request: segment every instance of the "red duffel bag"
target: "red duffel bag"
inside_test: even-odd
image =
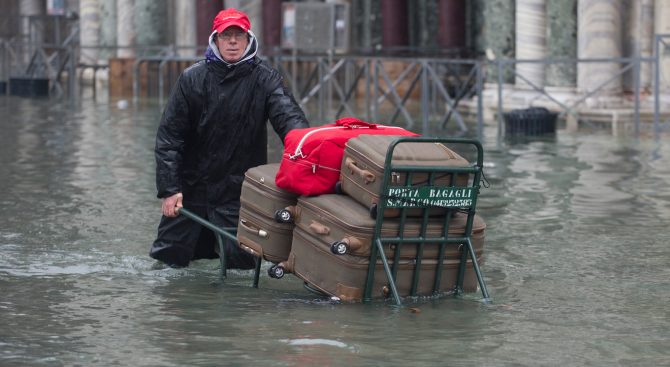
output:
[[[336,124],[304,129],[296,129],[289,132],[284,139],[284,152],[281,164],[275,180],[276,186],[283,189],[306,196],[335,193],[335,186],[338,181],[345,145],[348,140],[364,134],[415,136],[420,136],[401,128],[367,123],[354,118],[344,118],[336,121]]]

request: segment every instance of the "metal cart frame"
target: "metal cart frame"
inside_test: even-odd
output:
[[[394,140],[388,148],[385,162],[381,193],[377,213],[376,224],[370,256],[370,263],[364,297],[364,301],[369,301],[371,297],[376,258],[380,255],[390,286],[390,292],[400,308],[402,304],[395,283],[401,248],[404,243],[418,244],[418,249],[411,292],[410,296],[416,296],[424,245],[440,245],[433,295],[438,295],[446,245],[450,243],[462,244],[462,252],[455,294],[461,294],[468,255],[472,258],[473,265],[484,298],[490,300],[470,239],[482,174],[483,164],[483,148],[479,140],[464,138],[441,138],[401,137]],[[477,150],[477,163],[472,167],[416,166],[401,166],[392,164],[393,153],[397,145],[403,143],[438,143],[474,145]],[[438,238],[426,238],[426,232],[429,215],[429,208],[433,207],[446,208],[443,236]],[[393,238],[381,238],[384,209],[401,208],[400,224],[398,236]],[[408,208],[425,208],[420,236],[412,238],[404,237],[404,227]],[[448,238],[448,233],[452,211],[467,209],[468,216],[464,237]],[[412,177],[415,172],[429,172],[428,184],[412,186]],[[396,244],[392,271],[383,250],[383,244]],[[455,187],[458,174],[474,175],[471,187]],[[451,175],[450,187],[433,187],[436,174]],[[389,186],[392,176],[398,177],[400,172],[407,173],[406,186]],[[440,191],[440,196],[435,198],[436,189]],[[401,197],[396,195],[400,192],[404,195]]]

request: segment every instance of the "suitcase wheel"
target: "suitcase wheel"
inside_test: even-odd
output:
[[[371,218],[376,219],[377,217],[377,204],[375,203],[373,203],[370,208],[370,214]]]
[[[338,255],[342,255],[346,254],[348,250],[348,246],[345,242],[335,241],[331,244],[330,249],[332,253]]]
[[[287,223],[291,221],[292,217],[292,215],[290,211],[286,209],[280,209],[282,210],[277,210],[275,213],[274,218],[277,223]]]
[[[342,189],[341,182],[342,181],[338,181],[335,186],[335,193],[338,195],[345,195],[345,194]]]
[[[284,276],[284,269],[282,266],[276,265],[272,265],[268,270],[268,274],[271,278],[280,279]]]

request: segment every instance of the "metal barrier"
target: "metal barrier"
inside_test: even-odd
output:
[[[635,137],[640,133],[640,71],[642,63],[654,64],[654,133],[656,137],[670,125],[670,117],[661,122],[661,63],[663,52],[670,49],[669,34],[656,34],[655,39],[655,56],[649,58],[582,59],[502,60],[484,60],[444,59],[432,57],[406,58],[374,55],[370,56],[339,55],[331,53],[323,55],[300,55],[277,52],[261,57],[280,72],[307,114],[316,112],[314,120],[322,124],[338,118],[343,114],[364,116],[367,121],[394,125],[401,115],[407,128],[413,128],[415,119],[421,121],[424,135],[429,135],[431,120],[439,120],[438,126],[443,130],[452,117],[457,127],[457,134],[467,131],[468,126],[458,109],[461,101],[476,96],[477,137],[483,135],[483,83],[487,68],[496,68],[498,72],[498,134],[502,136],[503,89],[502,72],[506,70],[525,82],[534,90],[558,105],[562,109],[559,118],[569,114],[586,125],[598,130],[596,125],[577,112],[576,108],[626,72],[632,72],[633,78]],[[78,26],[75,22],[69,28],[72,33],[60,44],[34,43],[0,40],[3,73],[6,78],[30,73],[47,75],[51,82],[50,92],[59,96],[66,91],[60,79],[64,71],[68,71],[67,89],[74,92],[76,68],[101,68],[97,63],[78,63],[82,49],[132,49],[156,52],[155,56],[139,57],[133,67],[133,92],[135,101],[141,94],[139,79],[139,66],[144,62],[155,62],[157,67],[152,71],[152,80],[157,86],[155,95],[163,104],[166,91],[171,89],[177,77],[164,75],[164,69],[170,62],[197,62],[204,57],[175,57],[176,50],[205,47],[173,46],[91,47],[77,44]],[[623,67],[598,87],[583,94],[573,103],[561,103],[542,87],[535,85],[510,66],[522,63],[554,64],[559,63],[620,63]],[[388,70],[386,62],[403,62],[394,81]],[[419,108],[411,113],[408,104],[412,93],[416,93],[417,83],[420,92],[414,95]],[[391,104],[387,116],[381,116],[383,104]],[[354,99],[365,102],[361,103],[353,104]],[[407,85],[405,92],[398,90]],[[74,93],[67,92],[72,98]]]
[[[574,111],[574,108],[585,101],[590,97],[600,91],[617,78],[633,68],[634,82],[634,106],[635,136],[638,137],[639,133],[639,94],[640,64],[643,62],[656,62],[656,58],[616,58],[614,59],[552,59],[530,60],[497,60],[489,62],[497,66],[498,88],[498,107],[497,111],[498,131],[498,135],[502,137],[503,131],[503,98],[502,94],[503,87],[502,74],[503,70],[507,70],[517,77],[521,79],[536,91],[542,94],[565,110],[559,114],[559,118],[564,116],[568,113],[598,131],[598,127]],[[514,70],[509,65],[519,64],[521,63],[538,63],[542,64],[565,63],[619,63],[626,64],[619,71],[593,90],[589,91],[570,106],[565,105],[552,96],[542,88],[534,84],[525,77]]]
[[[32,52],[30,55],[22,54],[21,50],[17,50],[17,45],[8,41],[0,40],[0,44],[3,50],[2,54],[5,73],[9,79],[14,76],[23,77],[41,77],[48,78],[50,82],[50,93],[56,93],[59,97],[64,93],[64,89],[61,83],[61,76],[66,69],[68,73],[67,86],[68,94],[70,98],[74,98],[74,93],[76,74],[76,61],[78,48],[70,44],[76,34],[72,34],[62,45],[35,45],[31,48]],[[29,57],[27,62],[23,61],[24,56]],[[8,82],[8,93],[12,93]]]
[[[393,110],[385,124],[394,125],[399,115],[403,116],[407,129],[413,128],[414,120],[407,108],[407,102],[416,85],[420,82],[419,104],[424,136],[429,134],[431,115],[439,117],[439,127],[444,129],[450,118],[454,117],[461,133],[469,130],[457,108],[461,100],[477,95],[477,132],[480,137],[483,132],[482,109],[483,69],[484,61],[472,60],[417,59],[403,58],[375,58],[351,56],[307,56],[276,55],[264,57],[266,61],[281,73],[301,106],[309,116],[310,105],[316,109],[316,119],[322,124],[338,118],[344,112],[351,116],[364,115],[367,120],[376,123],[380,120],[380,107],[386,100],[393,106]],[[165,86],[171,89],[177,79],[165,81],[164,69],[169,62],[197,62],[203,57],[178,57],[168,55],[137,58],[133,68],[133,99],[137,101],[141,93],[139,67],[143,62],[158,62],[157,74],[159,103],[163,104]],[[384,67],[384,62],[404,62],[404,69],[396,80],[392,81]],[[365,102],[363,112],[351,103],[362,82]],[[401,96],[398,91],[400,84],[414,74],[405,93]],[[439,112],[441,99],[447,107],[444,113]]]

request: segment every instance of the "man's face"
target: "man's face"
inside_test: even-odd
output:
[[[225,61],[231,63],[238,61],[243,55],[248,45],[247,33],[241,28],[237,26],[230,26],[215,37],[215,41],[220,53]]]

